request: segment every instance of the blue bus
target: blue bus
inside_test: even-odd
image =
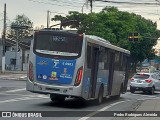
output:
[[[30,50],[28,72],[28,77],[27,82],[26,89],[31,92],[43,94],[50,94],[50,99],[53,101],[64,101],[67,97],[79,98],[85,100],[89,100],[94,99],[100,104],[104,98],[115,96],[119,98],[121,93],[125,93],[127,88],[128,78],[128,70],[130,51],[124,49],[111,44],[110,42],[99,37],[91,35],[80,34],[62,30],[40,30],[35,32],[31,45]]]

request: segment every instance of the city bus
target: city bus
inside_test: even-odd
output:
[[[34,32],[34,36],[31,43],[29,59],[28,72],[28,77],[26,87],[27,90],[31,92],[43,94],[49,94],[52,101],[63,101],[68,98],[79,98],[85,100],[95,100],[99,104],[102,102],[103,98],[115,97],[119,98],[121,93],[125,93],[127,88],[128,78],[129,61],[130,51],[124,49],[111,44],[109,41],[93,35],[80,34],[69,31],[59,30],[40,30]]]

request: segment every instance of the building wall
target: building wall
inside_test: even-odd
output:
[[[5,69],[8,70],[15,70],[16,67],[16,70],[27,70],[28,65],[29,51],[29,46],[27,49],[25,45],[25,48],[22,43],[20,46],[20,50],[21,51],[17,52],[17,65],[15,66],[11,60],[15,59],[15,49],[16,49],[14,45],[14,43],[12,40],[11,44],[8,44],[4,47],[6,48],[5,57]],[[0,37],[0,70],[2,70],[2,65],[3,49],[2,40]]]
[[[24,55],[23,70],[26,71],[28,68],[28,66],[29,54],[30,51],[29,50],[25,50]]]
[[[15,59],[15,51],[6,51],[5,56],[6,70],[12,70],[16,69],[17,70],[21,70],[21,63],[20,65],[21,61],[21,52],[17,52],[17,62],[16,60],[17,64],[16,66],[12,63],[14,62],[10,62],[14,59]]]
[[[20,49],[19,53],[18,51],[17,54],[17,65],[16,66],[10,61],[13,59],[15,59],[15,51],[6,51],[5,55],[6,57],[5,61],[6,63],[6,70],[16,70],[14,69],[18,70],[22,71],[20,70],[26,71],[28,67],[29,52],[29,50],[24,49]]]

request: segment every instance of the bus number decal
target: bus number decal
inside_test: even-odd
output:
[[[66,62],[61,63],[65,66],[73,66],[73,63],[67,62]]]

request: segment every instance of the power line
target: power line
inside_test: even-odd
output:
[[[62,14],[67,15],[68,15],[68,14],[60,12],[53,11],[55,12],[51,11],[49,12],[51,13]]]
[[[59,6],[63,6],[64,7],[64,3],[63,5],[51,3],[49,2],[44,2],[33,0],[27,0],[29,1],[39,3],[51,5],[52,5],[56,6],[54,5]],[[75,6],[67,4],[66,6],[65,4],[65,7],[76,7],[76,8],[81,6],[77,6],[73,5]]]
[[[160,5],[160,3],[152,2],[153,3],[149,2],[148,3],[136,2],[121,2],[117,1],[103,0],[96,0],[94,1],[98,1],[110,3],[124,4],[135,4],[148,5]]]
[[[47,0],[49,1],[56,2],[60,3],[58,2],[63,3],[72,4],[73,6],[73,2],[75,4],[84,4],[81,2],[76,1],[78,2],[76,2],[72,0],[73,1],[68,1],[66,2],[58,0]]]

